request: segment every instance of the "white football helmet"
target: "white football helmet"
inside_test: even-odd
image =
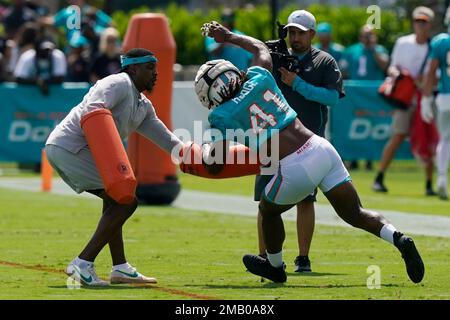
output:
[[[234,80],[236,85],[240,81],[241,77],[240,71],[229,61],[222,59],[212,60],[207,62],[200,67],[195,78],[195,91],[201,103],[208,109],[212,109],[219,105],[223,102],[223,92],[229,88],[230,82]]]

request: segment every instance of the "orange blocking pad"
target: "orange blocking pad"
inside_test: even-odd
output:
[[[165,15],[158,13],[143,13],[133,15],[123,42],[123,51],[126,52],[133,48],[145,48],[153,52],[158,60],[157,65],[158,79],[151,95],[146,95],[152,102],[158,116],[171,131],[172,127],[172,101],[173,67],[176,56],[176,44],[169,27],[168,21]],[[179,193],[180,187],[177,178],[176,166],[172,163],[170,155],[166,153],[152,142],[134,132],[128,139],[128,152],[130,161],[138,182],[137,194],[139,199],[149,203],[168,204],[172,202]]]
[[[116,128],[111,112],[106,109],[99,109],[85,115],[81,120],[81,125],[101,178],[107,194],[118,203],[125,204],[131,203],[135,199],[136,184],[136,180],[121,139]]]
[[[182,156],[182,161],[180,165],[180,168],[183,172],[202,177],[212,179],[219,179],[232,178],[259,174],[261,165],[258,160],[256,163],[251,163],[252,158],[250,149],[248,147],[241,145],[232,146],[230,147],[226,156],[227,161],[218,173],[213,173],[209,172],[203,163],[202,158],[202,149],[198,144],[192,143],[190,144],[186,144],[182,151],[181,158]],[[243,163],[239,163],[240,159],[246,160]]]

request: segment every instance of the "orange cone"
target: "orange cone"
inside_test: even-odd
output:
[[[53,169],[48,160],[46,154],[45,150],[44,148],[42,152],[41,163],[41,190],[45,192],[50,192],[52,188],[52,181]]]

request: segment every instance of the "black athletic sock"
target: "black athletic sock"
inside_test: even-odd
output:
[[[432,181],[427,179],[426,182],[426,190],[431,190],[432,188]]]
[[[402,237],[400,236],[404,236],[402,235],[404,234],[398,231],[395,231],[393,235],[394,244],[397,248],[398,244],[398,240]]]
[[[384,179],[384,172],[378,172],[377,176],[376,177],[375,181],[382,184]]]

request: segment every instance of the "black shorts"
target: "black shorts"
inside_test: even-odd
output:
[[[257,175],[255,179],[254,196],[254,201],[260,201],[261,199],[261,195],[264,190],[266,186],[271,180],[273,177],[273,175]],[[316,198],[318,190],[316,188],[313,193],[308,196],[303,200],[301,201],[312,202],[316,202],[317,200]]]

